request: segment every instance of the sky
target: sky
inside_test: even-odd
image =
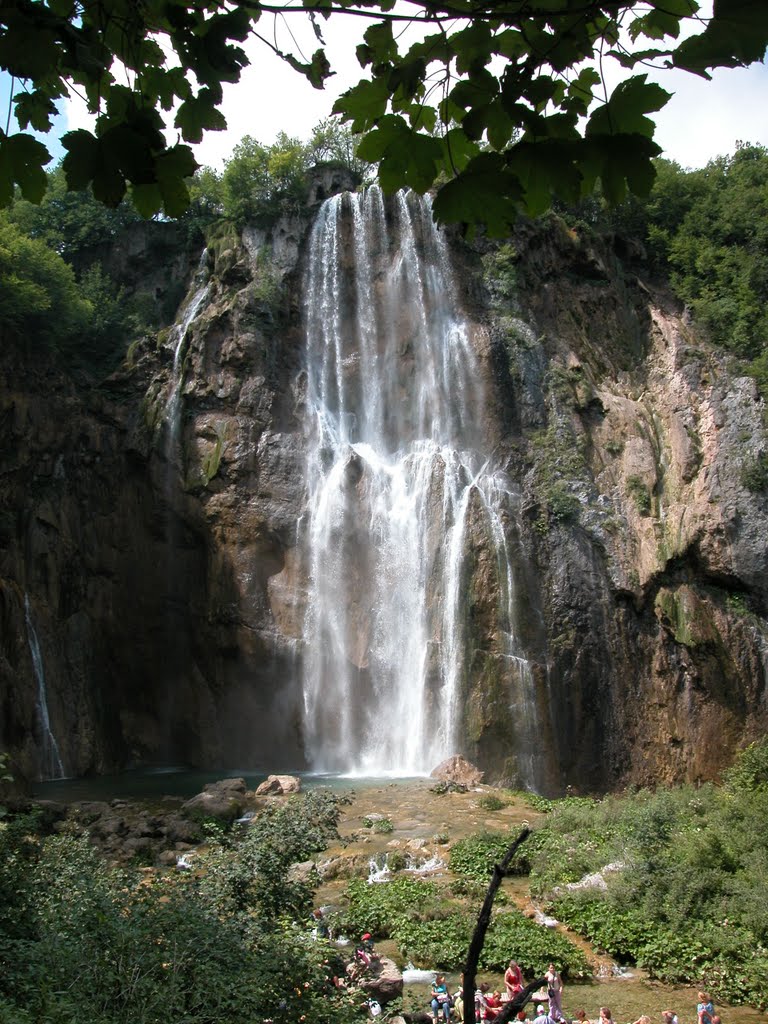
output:
[[[322,26],[329,60],[336,73],[323,90],[317,90],[256,39],[245,45],[251,62],[236,85],[225,85],[223,110],[228,126],[227,131],[207,133],[202,144],[194,147],[199,163],[220,169],[242,137],[247,134],[268,145],[280,131],[307,140],[314,126],[330,114],[335,98],[364,75],[355,57],[355,45],[361,41],[366,22],[360,17],[346,16],[334,18]],[[674,95],[665,108],[654,116],[657,124],[656,139],[667,157],[688,168],[700,167],[716,156],[732,153],[738,141],[768,145],[768,64],[764,63],[745,68],[717,70],[710,81],[679,71],[664,71],[649,75]],[[304,15],[287,20],[261,21],[258,27],[277,47],[302,53],[307,60],[319,45]],[[57,160],[64,153],[51,136],[74,128],[91,126],[88,116],[80,102],[69,102],[57,121],[56,132],[43,139]],[[0,79],[0,110],[6,110],[9,83]]]

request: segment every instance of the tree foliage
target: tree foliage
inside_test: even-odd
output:
[[[78,335],[88,323],[93,310],[91,304],[79,293],[72,268],[42,241],[29,238],[14,224],[9,221],[7,214],[1,214],[0,219],[0,329],[6,337],[10,336],[34,345],[62,345]]]
[[[598,191],[575,206],[560,207],[560,212],[571,225],[614,231],[644,241],[652,271],[668,279],[677,295],[689,308],[697,324],[706,328],[713,343],[747,361],[747,372],[755,377],[763,394],[768,395],[768,151],[764,147],[741,143],[733,154],[716,158],[700,170],[686,170],[667,160],[656,160],[657,179],[650,197],[643,200],[632,197],[611,210]]]
[[[0,953],[4,967],[0,977],[0,1018],[4,1021],[87,1021],[91,1024],[148,1024],[163,1020],[199,1024],[223,1024],[266,1019],[298,1021],[302,1014],[317,1024],[346,1024],[361,1015],[350,994],[336,990],[330,980],[332,947],[310,938],[309,914],[298,924],[266,910],[283,899],[282,886],[288,866],[334,832],[337,813],[334,799],[310,794],[258,820],[242,843],[212,840],[195,873],[147,872],[109,865],[84,837],[64,833],[41,838],[39,823],[25,816],[0,822]],[[264,902],[234,902],[228,898],[234,877],[253,884],[261,894],[274,890]],[[263,871],[267,847],[282,861],[280,878]]]
[[[136,208],[146,217],[162,209],[172,217],[182,214],[191,200],[187,182],[197,167],[189,143],[199,142],[205,131],[226,127],[221,108],[224,83],[237,82],[248,60],[242,44],[254,34],[319,89],[332,72],[324,50],[320,20],[365,14],[372,19],[356,52],[366,77],[339,99],[335,110],[363,137],[359,156],[379,165],[379,179],[386,191],[408,185],[421,193],[440,182],[434,212],[442,221],[485,222],[491,231],[502,233],[521,207],[533,215],[547,208],[555,196],[571,201],[590,192],[597,178],[610,201],[620,201],[628,191],[647,195],[654,178],[653,116],[670,96],[641,69],[651,61],[706,76],[711,68],[741,66],[762,59],[768,42],[768,9],[744,0],[716,0],[710,20],[700,19],[697,0],[416,0],[402,13],[391,0],[306,0],[299,4],[214,0],[145,0],[140,4],[127,0],[18,0],[0,5],[0,67],[21,85],[12,100],[21,132],[0,134],[0,204],[9,204],[16,184],[26,199],[37,203],[45,192],[48,150],[26,130],[49,131],[57,102],[76,90],[97,118],[94,132],[79,129],[64,135],[64,171],[69,189],[90,187],[98,200],[116,207],[129,190]],[[264,19],[279,16],[309,16],[321,44],[309,60],[279,50],[260,29]],[[616,61],[630,75],[608,93],[603,67]],[[169,121],[182,140],[169,145],[163,130]],[[416,43],[398,31],[405,21],[415,25]]]

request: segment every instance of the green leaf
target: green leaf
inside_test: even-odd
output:
[[[161,210],[163,206],[163,198],[160,188],[157,184],[147,184],[145,185],[133,185],[131,188],[131,198],[135,207],[142,217],[149,219],[155,214]]]
[[[67,151],[62,164],[64,170],[68,188],[73,191],[80,191],[88,187],[96,172],[98,141],[91,133],[84,129],[79,129],[74,131],[67,132],[62,138],[62,145]]]
[[[634,20],[629,28],[630,37],[634,42],[641,34],[652,39],[662,39],[668,36],[678,38],[680,30],[680,17],[673,14],[666,10],[654,9],[645,15]]]
[[[175,177],[170,177],[160,180],[159,186],[163,199],[163,204],[166,214],[171,217],[180,217],[186,212],[190,203],[190,196],[188,187],[185,181]]]
[[[713,14],[703,33],[684,40],[674,52],[673,61],[675,66],[708,76],[707,69],[720,66],[727,67],[745,66],[764,58],[768,44],[768,6],[748,0],[715,0]]]
[[[332,113],[341,115],[345,121],[352,121],[351,128],[353,132],[361,132],[369,127],[385,114],[390,94],[386,81],[381,78],[375,78],[370,81],[362,81],[348,90],[339,97],[333,107]]]
[[[478,156],[480,152],[480,147],[476,142],[469,139],[463,129],[459,127],[447,132],[441,141],[443,149],[443,169],[446,175],[452,177],[463,171],[472,159]]]
[[[190,147],[181,144],[177,144],[157,156],[155,161],[157,180],[161,182],[165,180],[176,178],[182,180],[192,177],[199,166]]]
[[[456,63],[457,71],[461,74],[479,70],[487,64],[494,49],[494,40],[489,26],[486,22],[478,20],[462,30],[451,35],[449,41],[456,55]]]
[[[443,148],[440,140],[415,130],[399,115],[388,115],[380,120],[378,127],[363,136],[357,150],[358,157],[372,163],[380,162],[378,176],[382,188],[389,193],[407,185],[422,194],[435,180],[443,155]]]
[[[16,78],[22,80],[29,79],[35,83],[51,74],[53,70],[59,67],[61,56],[59,45],[52,30],[35,23],[34,18],[27,20],[18,20],[13,25],[13,31],[0,32],[0,67]],[[0,20],[4,22],[6,17],[4,4]]]
[[[536,217],[550,208],[553,196],[574,203],[579,199],[581,193],[582,177],[574,162],[574,150],[571,144],[554,140],[545,142],[530,143],[520,142],[511,149],[507,161],[508,170],[515,175],[522,187],[524,207],[529,216]]]
[[[655,126],[651,120],[644,116],[647,112],[659,110],[666,104],[671,94],[654,83],[647,83],[647,75],[638,75],[630,78],[619,84],[614,90],[606,104],[596,110],[589,119],[585,133],[587,137],[594,135],[619,134],[623,135],[640,134],[652,137]]]
[[[568,88],[568,98],[565,102],[568,108],[586,114],[593,99],[593,89],[601,83],[601,77],[594,68],[586,67],[580,73],[570,84]]]
[[[43,168],[52,158],[46,147],[32,136],[24,133],[17,133],[9,136],[2,134],[0,138],[0,159],[2,163],[0,191],[0,205],[7,205],[10,201],[8,194],[9,187],[12,195],[14,182],[19,185],[23,198],[33,203],[40,203],[47,186],[47,177]]]
[[[24,129],[31,125],[33,129],[42,132],[48,132],[52,126],[51,118],[57,114],[57,109],[49,95],[39,89],[29,93],[25,92],[18,93],[12,98],[15,105],[15,115],[20,127]]]
[[[488,71],[484,69],[482,73],[471,78],[460,81],[450,92],[450,98],[454,104],[465,109],[488,104],[499,94],[499,84],[497,79]]]
[[[300,61],[291,54],[283,54],[284,58],[288,64],[308,79],[314,88],[322,90],[325,80],[334,73],[331,69],[324,50],[319,48],[313,55],[311,63],[305,63]]]
[[[366,52],[369,58],[364,61],[360,61],[361,65],[365,66],[370,63],[375,65],[391,61],[398,56],[398,48],[393,36],[391,22],[387,21],[370,25],[364,34]]]
[[[457,223],[466,225],[485,224],[489,235],[499,237],[507,233],[518,217],[518,202],[521,197],[521,191],[518,182],[506,172],[503,160],[498,154],[481,154],[472,161],[463,172],[438,190],[433,205],[433,214],[439,223]]]
[[[364,161],[371,163],[377,163],[382,159],[391,145],[403,138],[407,128],[406,122],[398,115],[386,115],[380,119],[378,126],[364,135],[357,147],[357,156]]]
[[[653,158],[660,155],[662,149],[644,134],[608,135],[586,139],[585,148],[581,154],[580,165],[585,178],[585,188],[591,187],[597,177],[601,179],[605,196],[610,204],[616,205],[626,197],[628,187],[637,196],[645,196],[649,194],[656,176]]]
[[[204,131],[209,130],[217,131],[226,129],[226,120],[223,114],[216,106],[210,89],[202,89],[196,97],[191,97],[181,104],[178,110],[173,124],[181,130],[183,139],[190,142],[198,142],[202,141]]]

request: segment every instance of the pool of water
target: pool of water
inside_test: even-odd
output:
[[[120,774],[56,780],[52,780],[35,784],[32,791],[33,797],[66,803],[95,800],[108,801],[116,798],[143,800],[172,796],[188,799],[202,791],[205,785],[227,778],[243,778],[249,790],[254,790],[267,778],[268,772],[262,771],[231,769],[205,772],[175,765],[161,765],[126,771]],[[301,772],[278,773],[295,775],[301,779],[303,788],[328,787],[338,792],[355,791],[378,785],[396,786],[409,784],[413,779],[388,777],[383,779]]]

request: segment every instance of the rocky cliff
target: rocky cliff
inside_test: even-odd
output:
[[[32,779],[45,772],[46,735],[41,696],[66,774],[115,771],[131,763],[182,761],[206,767],[302,767],[300,669],[307,580],[299,527],[306,500],[301,278],[311,209],[268,230],[220,231],[198,264],[196,253],[174,265],[189,290],[172,325],[132,347],[130,361],[97,388],[74,382],[54,366],[5,347],[0,363],[0,411],[5,429],[0,447],[0,694],[0,745],[12,752],[16,771]],[[515,558],[518,615],[539,707],[532,744],[543,764],[543,789],[606,789],[623,783],[710,779],[730,760],[736,746],[766,731],[766,502],[749,473],[766,446],[762,404],[752,383],[707,346],[668,296],[645,279],[641,253],[619,239],[583,237],[554,220],[522,226],[504,246],[453,241],[462,301],[486,381],[488,437],[519,495],[505,526]],[[463,751],[495,780],[516,781],[515,742],[527,724],[508,705],[495,616],[499,578],[479,530],[469,534],[473,571],[465,586],[474,647],[464,686]],[[332,174],[316,184],[314,199],[332,193],[346,183]],[[162,273],[147,251],[141,276]],[[35,666],[30,630],[39,642],[40,664]]]

